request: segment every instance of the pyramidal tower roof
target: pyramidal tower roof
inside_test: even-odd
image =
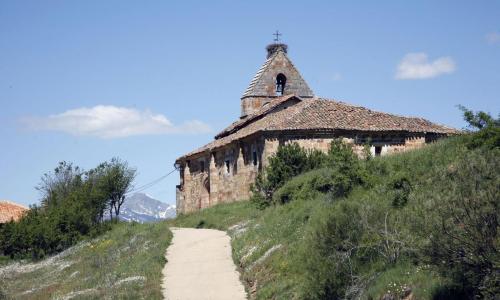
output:
[[[286,44],[278,43],[267,45],[267,59],[260,69],[259,69],[241,98],[242,99],[250,97],[258,97],[273,98],[279,96],[291,94],[304,98],[310,98],[315,96],[297,69],[288,57],[287,55],[288,47]],[[279,78],[286,78],[281,95],[277,93],[277,86],[278,76],[282,76]]]

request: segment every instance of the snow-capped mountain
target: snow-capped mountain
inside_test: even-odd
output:
[[[176,214],[176,209],[175,205],[170,205],[163,202],[159,201],[144,193],[136,193],[126,198],[119,215],[120,219],[127,221],[134,221],[142,223],[145,222],[152,222],[164,219],[175,218]]]

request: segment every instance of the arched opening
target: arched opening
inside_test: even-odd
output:
[[[279,96],[284,95],[285,91],[286,80],[286,76],[284,74],[280,73],[279,73],[276,78],[276,92]]]

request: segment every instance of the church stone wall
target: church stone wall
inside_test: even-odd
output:
[[[371,154],[375,157],[375,147],[381,147],[381,156],[401,152],[418,148],[428,142],[424,134],[418,134],[407,136],[404,134],[393,134],[391,135],[382,133],[378,134],[364,135],[360,135],[352,133],[342,134],[343,135],[323,134],[315,137],[307,134],[301,135],[289,135],[277,134],[273,137],[269,137],[265,139],[266,148],[264,149],[265,161],[276,152],[280,144],[296,143],[303,148],[309,150],[317,149],[326,152],[329,150],[331,142],[336,138],[341,137],[345,143],[351,144],[353,150],[359,157],[363,157],[365,145],[367,142],[371,145],[370,150]]]
[[[255,137],[233,143],[209,153],[203,153],[190,158],[181,169],[181,184],[177,188],[177,203],[178,213],[188,213],[218,204],[246,200],[251,196],[250,186],[254,182],[258,172],[265,168],[270,157],[277,152],[279,145],[295,142],[305,149],[317,149],[327,152],[333,139],[339,137],[333,135],[315,136],[274,134],[274,135]],[[342,135],[344,142],[351,144],[355,153],[361,157],[364,155],[364,146],[368,137],[371,142],[371,152],[375,157],[375,147],[380,147],[380,155],[386,155],[419,148],[432,139],[426,139],[425,134],[405,135],[393,135],[375,134],[363,136],[351,134]]]
[[[262,163],[261,159],[264,146],[263,140],[258,138],[244,140],[244,142],[231,144],[210,153],[205,153],[191,158],[184,168],[183,176],[181,176],[181,184],[178,188],[177,199],[178,213],[187,213],[195,211],[221,203],[233,202],[248,199],[250,196],[250,186],[255,180],[258,173],[262,168]]]

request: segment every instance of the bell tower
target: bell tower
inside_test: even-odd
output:
[[[258,111],[261,107],[275,98],[281,96],[293,94],[302,98],[313,98],[314,94],[291,61],[287,56],[288,50],[288,45],[279,42],[279,33],[277,32],[277,38],[275,38],[275,43],[271,44],[266,47],[267,53],[267,59],[254,77],[249,86],[241,97],[241,119]]]

